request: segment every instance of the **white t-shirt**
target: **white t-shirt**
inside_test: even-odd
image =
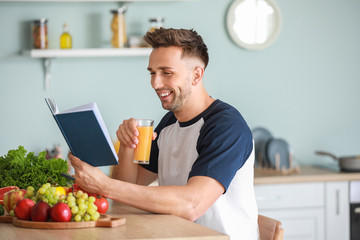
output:
[[[158,134],[158,138],[154,141],[152,146],[150,164],[142,166],[158,174],[160,186],[174,185],[185,185],[191,176],[207,176],[215,179],[223,185],[226,192],[195,222],[230,236],[231,240],[244,239],[258,239],[258,231],[257,218],[258,214],[253,184],[254,174],[254,149],[251,131],[242,116],[236,109],[217,99],[211,106],[198,116],[187,122],[178,122],[172,112],[165,115],[155,130]]]

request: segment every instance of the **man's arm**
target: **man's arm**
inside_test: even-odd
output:
[[[193,221],[202,216],[213,203],[221,196],[225,189],[218,181],[209,177],[201,176],[195,176],[189,179],[188,183],[183,186],[144,186],[117,180],[107,177],[100,169],[93,167],[77,158],[69,153],[69,158],[75,170],[76,183],[83,189],[88,192],[97,193],[119,202],[150,212],[175,215],[189,220]]]
[[[188,183],[183,186],[141,186],[118,181],[108,185],[104,190],[105,195],[114,200],[150,212],[175,215],[192,221],[197,219],[204,214],[217,199],[221,196],[224,191],[224,187],[217,181],[209,177],[201,176],[197,176],[189,179]]]

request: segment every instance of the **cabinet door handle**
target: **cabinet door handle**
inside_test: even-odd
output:
[[[338,188],[336,191],[336,215],[340,215],[340,192]]]
[[[354,209],[354,213],[356,214],[360,214],[360,207],[358,207]]]

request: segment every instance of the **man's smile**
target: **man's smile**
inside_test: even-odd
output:
[[[174,92],[169,90],[167,91],[161,91],[157,92],[157,93],[161,100],[166,100],[170,97],[169,96]]]

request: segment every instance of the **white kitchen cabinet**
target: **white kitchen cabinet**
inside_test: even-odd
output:
[[[260,214],[277,219],[281,221],[285,229],[284,236],[284,240],[336,240],[345,240],[350,239],[349,235],[350,231],[349,222],[349,193],[347,180],[339,182],[318,182],[296,183],[266,184],[261,184],[255,185],[255,190],[259,213]]]
[[[324,226],[325,200],[325,190],[324,183],[304,183],[282,184],[256,185],[255,190],[257,202],[260,214],[274,218],[281,221],[285,230],[284,235],[284,239],[289,240],[295,239],[308,240],[324,240],[324,234],[325,230]]]
[[[325,182],[326,202],[325,218],[326,224],[326,239],[329,240],[350,239],[350,219],[349,212],[350,214],[349,191],[349,181],[342,181],[340,182]]]
[[[326,239],[324,235],[325,230],[324,219],[324,208],[297,208],[295,209],[289,209],[267,210],[259,210],[260,214],[271,217],[277,219],[281,221],[284,228],[284,240],[322,240]]]

